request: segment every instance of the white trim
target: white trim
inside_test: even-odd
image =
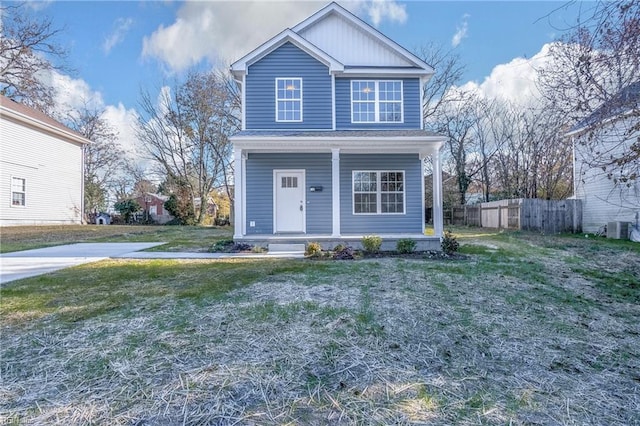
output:
[[[275,77],[275,122],[282,122],[286,123],[291,122],[303,122],[303,77]],[[278,85],[279,81],[289,81],[299,80],[300,86],[300,99],[280,99],[278,96]],[[278,118],[279,112],[279,102],[286,102],[289,101],[300,101],[300,119],[290,119],[292,120]]]
[[[404,95],[403,91],[404,89],[403,80],[390,80],[378,79],[374,80],[370,79],[364,80],[358,80],[354,79],[350,81],[350,119],[352,124],[404,124]],[[353,96],[354,92],[353,87],[353,83],[368,83],[370,82],[374,83],[374,98],[372,102],[371,100],[365,101],[354,101]],[[354,103],[370,103],[374,102],[374,120],[372,121],[364,120],[366,121],[354,121],[353,110]],[[380,118],[380,105],[382,102],[389,103],[400,103],[401,109],[400,113],[401,115],[399,121],[382,121]],[[400,100],[387,101],[389,100],[381,101],[379,96],[380,90],[380,83],[400,83]]]
[[[10,192],[9,202],[11,208],[27,208],[27,178],[13,175],[10,175],[10,189],[9,194]],[[24,204],[14,205],[13,202],[13,193],[19,193],[23,194],[23,198]],[[22,184],[24,187],[24,191],[14,191],[14,187],[13,183],[14,179],[23,181]]]
[[[340,149],[336,148],[331,149],[332,157],[332,237],[340,237],[341,232],[340,213],[341,209],[340,202]]]
[[[374,28],[333,1],[328,5],[298,24],[292,28],[294,32],[299,32],[311,26],[318,21],[331,14],[335,13],[341,16],[385,45],[417,66],[424,69],[422,72],[426,71],[430,74],[434,73],[433,68],[415,55]]]
[[[421,170],[420,174],[421,178],[421,195],[422,193],[421,200],[422,222],[422,234],[424,235],[426,230],[426,226],[425,221],[426,223],[425,210],[425,190],[424,161],[424,157],[420,156]]]
[[[443,224],[442,186],[442,178],[440,153],[439,151],[432,155],[433,197],[433,214],[434,236],[442,238],[444,225]]]
[[[424,130],[425,121],[424,112],[424,91],[426,83],[424,78],[421,77],[420,80],[419,88],[420,112],[420,130]]]
[[[234,151],[234,232],[233,239],[241,238],[243,235],[243,228],[244,217],[243,213],[243,192],[242,184],[244,179],[242,171],[242,149],[235,146]]]
[[[379,78],[398,78],[405,77],[409,78],[422,77],[430,77],[430,74],[425,75],[425,70],[421,69],[414,69],[400,68],[386,67],[382,68],[374,67],[359,67],[357,68],[348,68],[341,72],[341,76],[357,78],[357,77],[370,78],[374,77]]]
[[[382,136],[360,137],[307,137],[285,138],[253,136],[237,136],[231,138],[232,143],[237,147],[254,152],[329,152],[336,147],[343,153],[415,153],[423,156],[427,156],[438,152],[445,142],[447,137],[441,136],[407,137],[386,137]]]
[[[387,216],[391,215],[395,216],[402,215],[406,215],[406,196],[407,192],[406,183],[406,174],[405,170],[352,170],[351,188],[352,202],[352,214],[355,216]],[[355,212],[355,184],[354,179],[356,173],[376,173],[376,212],[372,213],[359,213]],[[402,192],[403,198],[403,212],[382,212],[382,199],[381,174],[383,173],[402,173],[403,181],[403,188]],[[386,193],[400,193],[400,191],[383,191]],[[367,192],[358,192],[361,193],[374,193],[369,191]]]
[[[241,115],[242,113],[241,122],[241,128],[243,131],[246,130],[246,75],[242,74],[242,80],[241,103],[242,101],[241,110]]]
[[[241,225],[242,234],[245,235],[247,234],[246,226],[247,226],[246,220],[247,216],[246,205],[247,207],[246,194],[247,194],[246,187],[246,178],[247,174],[246,169],[247,171],[246,165],[248,154],[246,151],[243,151],[241,157],[241,172],[243,177],[241,182],[242,194],[242,227]]]
[[[336,130],[336,100],[335,79],[335,74],[332,74],[331,76],[332,106],[332,130]]]
[[[277,188],[278,184],[276,177],[278,173],[301,173],[301,181],[299,185],[302,195],[302,199],[301,203],[303,207],[302,224],[302,231],[292,231],[295,233],[306,233],[306,218],[307,214],[306,195],[306,169],[273,169],[272,191],[273,203],[272,218],[273,216],[273,234],[279,234],[277,227]]]
[[[328,67],[330,73],[335,72],[340,72],[344,70],[344,65],[322,50],[297,34],[290,29],[286,29],[277,35],[232,64],[230,68],[233,75],[236,76],[248,74],[250,65],[257,62],[272,52],[286,43],[290,42]]]

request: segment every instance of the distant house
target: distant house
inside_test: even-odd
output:
[[[57,121],[38,111],[15,102],[0,95],[0,225],[79,224],[83,222],[83,146],[91,142]]]
[[[164,203],[168,200],[169,197],[164,195],[152,193],[145,193],[137,196],[135,199],[142,208],[142,212],[148,212],[150,218],[156,223],[163,224],[168,222],[174,218],[164,207]]]
[[[567,135],[572,138],[574,145],[574,196],[582,201],[582,227],[584,232],[595,232],[608,223],[617,221],[634,222],[636,213],[640,212],[640,81],[626,87],[619,93],[575,126]],[[603,164],[609,158],[619,158],[624,156],[631,160],[624,167],[622,174],[618,166],[603,170]],[[627,179],[635,174],[635,179]]]
[[[378,234],[387,242],[400,238],[413,238],[420,248],[439,248],[442,234],[442,201],[440,151],[446,137],[426,131],[423,124],[422,89],[435,72],[429,65],[336,3],[331,3],[294,27],[283,31],[231,65],[231,71],[242,90],[242,130],[231,138],[234,148],[234,239],[266,242],[291,241],[316,241],[328,244],[356,241],[364,235]],[[432,162],[433,178],[434,236],[425,236],[424,160]]]

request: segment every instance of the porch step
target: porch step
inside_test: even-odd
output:
[[[291,254],[304,254],[305,250],[305,244],[268,244],[268,252],[271,254],[280,254],[284,253]]]

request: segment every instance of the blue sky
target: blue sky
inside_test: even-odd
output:
[[[132,134],[125,127],[136,107],[141,88],[153,93],[191,67],[226,66],[283,29],[294,25],[322,7],[326,2],[280,0],[268,2],[262,1],[204,1],[192,2],[170,1],[49,1],[30,3],[33,13],[50,17],[55,26],[64,28],[57,41],[69,50],[68,65],[75,70],[56,83],[68,92],[67,99],[96,98],[102,106],[110,107],[115,125],[122,132]],[[457,51],[466,67],[463,83],[479,85],[491,76],[493,88],[518,91],[527,77],[522,66],[539,53],[544,45],[552,41],[576,20],[580,9],[589,8],[592,3],[497,1],[450,1],[352,0],[338,2],[408,49],[413,50],[431,41]],[[509,73],[522,80],[517,83],[509,82]]]

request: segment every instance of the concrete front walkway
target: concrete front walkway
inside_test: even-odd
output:
[[[210,253],[188,252],[145,252],[139,251],[165,243],[158,242],[154,243],[82,243],[30,250],[8,253],[0,255],[0,285],[15,280],[39,275],[59,270],[64,268],[111,258],[132,259],[214,259],[237,258],[301,258],[305,255],[300,252],[276,252],[260,254],[248,253]]]
[[[159,242],[154,243],[81,243],[7,253],[0,255],[0,283],[4,284],[15,280],[44,274],[68,267],[102,260],[116,256],[134,252],[163,244]]]

